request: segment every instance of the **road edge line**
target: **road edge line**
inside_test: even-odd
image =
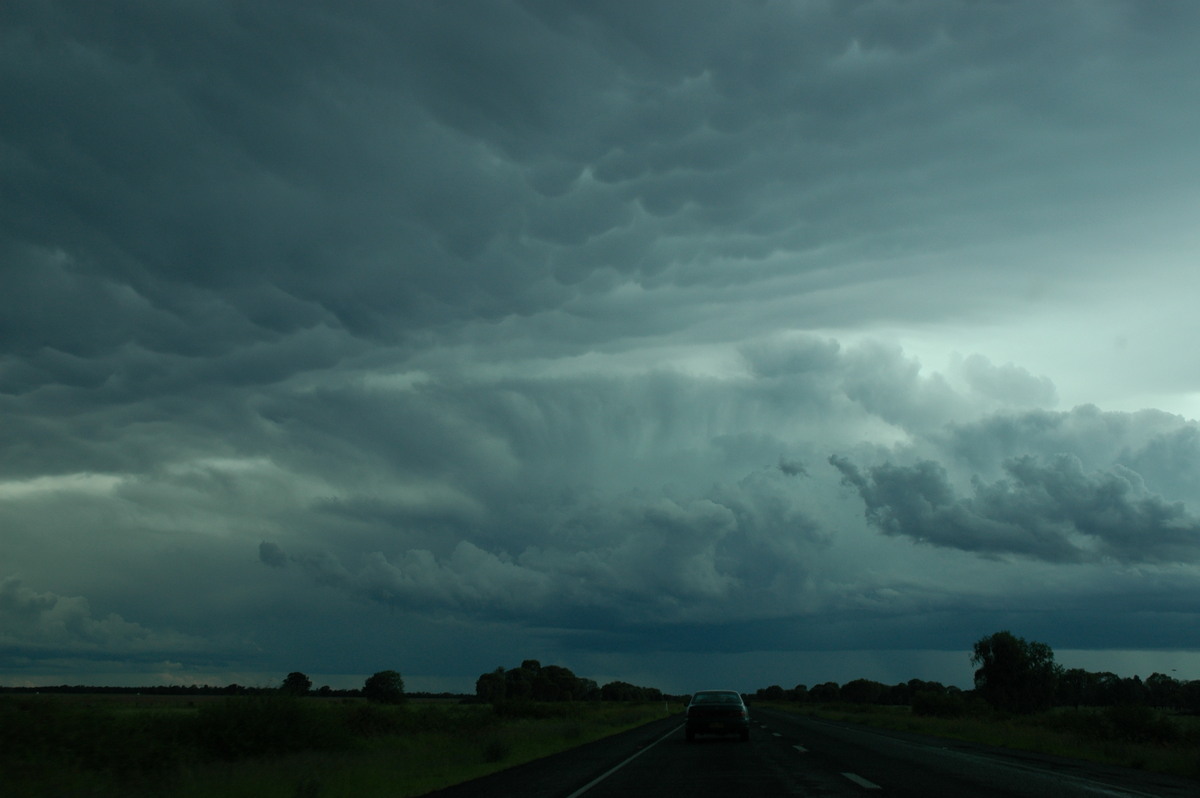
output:
[[[568,798],[577,798],[585,793],[642,754],[665,739],[678,731],[684,724],[680,724],[658,739],[646,746],[612,768],[577,790],[566,797]]]

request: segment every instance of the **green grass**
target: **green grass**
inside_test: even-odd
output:
[[[765,705],[795,713],[947,738],[1200,779],[1200,717],[1169,714],[1144,707],[1058,709],[1030,716],[1008,715],[992,712],[978,705],[964,706],[964,713],[957,717],[932,717],[915,715],[907,707],[791,704],[782,702]]]
[[[589,742],[667,716],[665,704],[583,703],[513,705],[498,707],[437,702],[382,707],[357,700],[242,696],[202,702],[186,700],[147,702],[97,699],[84,696],[0,697],[0,768],[7,798],[71,795],[180,798],[230,797],[263,798],[358,798],[415,796]]]

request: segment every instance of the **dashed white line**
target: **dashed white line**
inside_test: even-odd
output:
[[[800,745],[793,745],[794,749],[801,753],[808,753],[808,749]]]
[[[843,772],[841,775],[863,788],[870,790],[879,790],[883,788],[853,773]]]

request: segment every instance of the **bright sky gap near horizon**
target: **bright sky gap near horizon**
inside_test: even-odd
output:
[[[410,690],[472,691],[478,674],[533,658],[602,682],[618,679],[669,691],[920,678],[969,687],[971,644],[1001,628],[1049,644],[1065,666],[1200,679],[1200,223],[1200,3],[1122,0],[981,2],[479,0],[459,2],[8,2],[0,9],[0,684],[273,684],[295,669],[339,688],[396,668]]]

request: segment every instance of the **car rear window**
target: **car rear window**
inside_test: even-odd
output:
[[[693,703],[740,703],[740,698],[737,694],[727,693],[697,693],[693,699]]]

